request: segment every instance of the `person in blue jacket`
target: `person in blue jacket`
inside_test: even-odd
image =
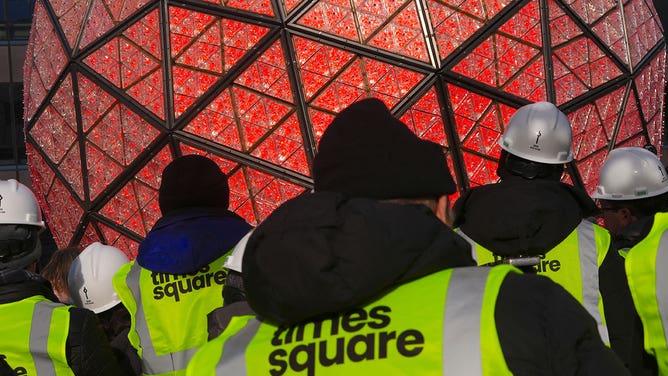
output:
[[[132,326],[128,338],[142,360],[142,371],[146,374],[181,374],[195,351],[207,341],[207,314],[221,305],[222,290],[227,278],[227,271],[221,268],[227,254],[251,228],[245,220],[229,210],[229,190],[228,179],[215,162],[205,156],[187,155],[175,159],[164,169],[159,190],[159,204],[162,215],[139,247],[137,259],[121,267],[113,280],[114,288],[131,315]]]

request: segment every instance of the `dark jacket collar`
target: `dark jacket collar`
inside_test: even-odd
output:
[[[463,232],[477,243],[499,255],[511,256],[516,255],[539,255],[553,248],[571,233],[584,218],[594,215],[596,208],[592,199],[583,191],[564,183],[548,180],[529,180],[515,178],[504,180],[499,183],[477,187],[468,191],[459,198],[454,207],[456,220],[455,227],[459,227]]]
[[[57,303],[58,299],[53,292],[50,283],[45,279],[38,275],[25,270],[7,269],[0,271],[0,304],[9,303],[40,295]]]
[[[349,198],[337,193],[320,192],[301,196],[285,203],[270,215],[254,232],[247,245],[243,261],[244,283],[250,305],[261,316],[276,323],[289,324],[318,316],[340,311],[366,303],[391,287],[442,269],[459,266],[475,265],[467,242],[438,220],[428,208],[422,205],[404,205],[384,203],[369,199]]]
[[[152,271],[175,274],[192,272],[208,264],[228,252],[252,227],[240,217],[227,210],[207,208],[188,208],[172,212],[158,220],[151,231],[140,245],[136,261],[141,266]]]

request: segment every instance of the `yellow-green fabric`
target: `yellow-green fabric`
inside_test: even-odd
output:
[[[400,286],[370,304],[333,317],[289,327],[279,327],[262,322],[251,316],[235,317],[221,335],[200,348],[188,366],[187,375],[281,375],[286,374],[325,375],[417,375],[432,374],[455,375],[510,375],[499,341],[494,318],[495,306],[501,284],[508,273],[520,273],[513,267],[505,265],[497,268],[483,268],[473,267],[444,270]]]
[[[546,276],[563,287],[581,303],[597,322],[599,333],[604,343],[609,344],[609,339],[603,307],[603,303],[599,288],[599,269],[605,259],[611,241],[609,231],[589,221],[584,220],[569,235],[550,251],[540,257],[540,264],[536,266],[537,274]],[[497,261],[496,257],[493,252],[471,239],[458,228],[457,233],[467,240],[472,246],[473,257],[479,265],[485,265]]]
[[[35,296],[18,301],[0,305],[0,357],[4,357],[6,362],[20,375],[74,375],[68,364],[66,356],[66,342],[69,331],[70,315],[68,306],[53,302],[42,296]]]
[[[668,348],[666,330],[668,326],[668,275],[666,271],[668,267],[668,213],[656,213],[653,225],[648,235],[642,240],[629,250],[625,262],[625,267],[630,289],[635,306],[643,325],[645,350],[656,358],[660,375],[668,375]]]
[[[142,267],[133,261],[120,268],[113,280],[114,288],[131,316],[131,327],[128,336],[131,344],[136,348],[141,359],[143,374],[160,375],[183,375],[190,359],[201,345],[207,342],[207,314],[222,305],[222,291],[228,272],[221,268],[226,256],[222,256],[208,265],[193,273],[177,275],[153,272]]]

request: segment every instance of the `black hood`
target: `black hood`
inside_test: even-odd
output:
[[[584,218],[594,215],[596,210],[595,202],[584,192],[570,185],[550,180],[527,180],[519,178],[510,178],[498,183],[477,187],[466,192],[455,204],[454,208],[456,220],[455,225],[477,243],[501,256],[540,255],[552,249],[571,233]]]
[[[58,302],[58,298],[54,294],[50,283],[45,279],[39,275],[23,269],[6,269],[0,271],[0,304],[9,303],[25,299],[32,296],[40,295],[54,302]]]
[[[287,202],[277,209],[255,230],[250,238],[244,255],[242,269],[248,300],[252,308],[263,318],[279,324],[291,324],[361,305],[393,286],[445,268],[474,265],[468,243],[435,217],[427,206],[394,204],[359,198],[350,199],[340,194],[325,192],[303,195]]]

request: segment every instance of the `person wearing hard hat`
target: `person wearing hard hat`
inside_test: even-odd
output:
[[[211,340],[221,334],[228,325],[233,317],[250,315],[254,315],[254,312],[247,302],[245,290],[243,285],[242,270],[242,261],[246,246],[252,232],[251,231],[243,237],[227,257],[223,266],[228,272],[225,284],[222,291],[223,301],[223,306],[216,309],[209,313],[207,317],[208,321],[208,340]]]
[[[137,350],[142,362],[142,373],[156,375],[184,375],[187,363],[199,347],[208,339],[207,316],[211,311],[221,306],[220,300],[228,272],[222,268],[226,256],[234,246],[251,228],[245,220],[229,209],[230,189],[227,176],[212,159],[199,155],[186,155],[175,159],[165,167],[162,173],[158,196],[159,205],[162,216],[140,244],[136,259],[121,267],[113,280],[114,288],[131,316],[132,325],[129,335],[130,342]]]
[[[595,323],[582,306],[560,286],[541,276],[525,275],[512,266],[477,267],[471,256],[470,245],[448,226],[447,206],[456,186],[449,171],[442,146],[418,137],[379,100],[367,98],[352,104],[337,115],[322,136],[314,162],[314,190],[283,203],[250,234],[241,262],[243,283],[247,301],[256,314],[232,318],[222,334],[201,347],[188,366],[187,375],[510,375],[627,375],[622,364],[601,341]]]
[[[622,147],[611,151],[601,169],[596,192],[591,196],[598,200],[604,225],[614,235],[608,258],[601,268],[601,287],[612,347],[633,375],[668,375],[668,348],[667,343],[668,315],[668,249],[668,175],[663,165],[656,155],[644,148],[634,147]]]
[[[67,275],[67,283],[69,295],[73,305],[93,311],[98,317],[119,363],[124,370],[124,375],[141,375],[141,364],[135,349],[130,344],[127,336],[130,328],[130,317],[113,288],[112,281],[113,277],[118,270],[129,261],[126,255],[116,247],[104,245],[99,242],[94,242],[85,248],[72,262]]]
[[[506,263],[522,266],[526,271],[546,276],[561,285],[575,297],[597,321],[600,335],[604,342],[609,342],[599,291],[599,268],[605,258],[611,240],[607,230],[586,219],[596,214],[596,205],[587,193],[561,181],[566,162],[572,162],[572,128],[567,118],[553,103],[539,102],[520,107],[511,118],[499,140],[502,150],[497,170],[500,182],[473,188],[464,193],[454,205],[456,231],[469,241],[473,249],[473,255],[479,265]]]
[[[15,180],[0,180],[0,358],[18,375],[118,375],[122,373],[98,320],[93,312],[59,303],[48,281],[32,272],[41,252],[39,234],[45,227],[39,206],[31,189]]]

